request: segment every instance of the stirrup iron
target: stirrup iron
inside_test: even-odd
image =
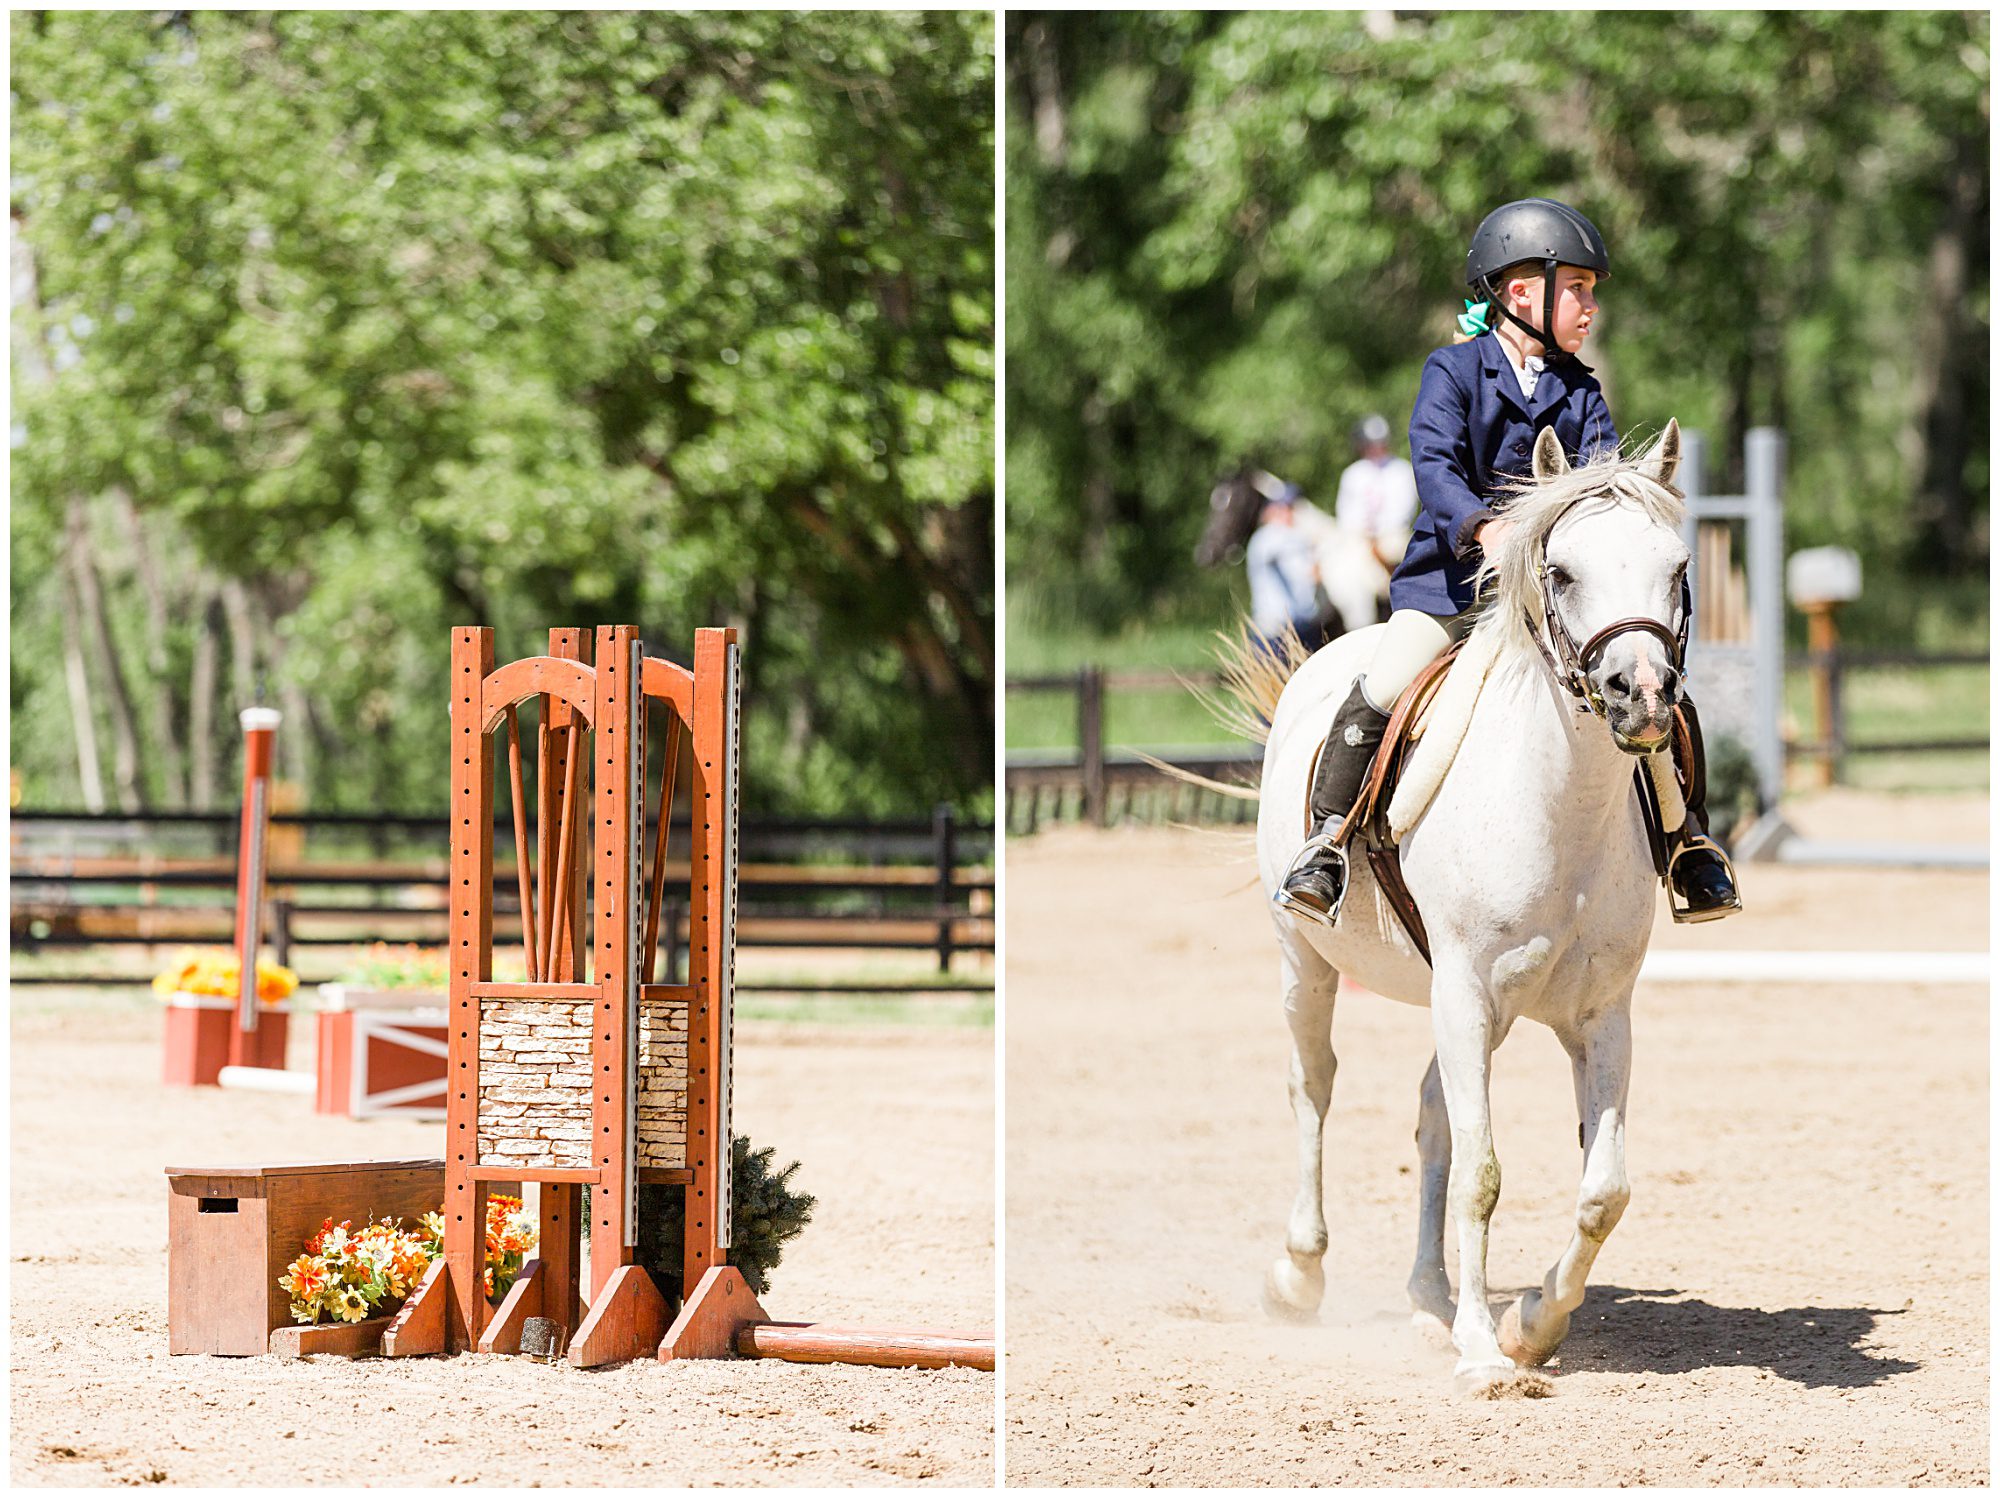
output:
[[[1705,835],[1690,835],[1669,859],[1665,879],[1665,884],[1671,917],[1676,924],[1695,924],[1720,919],[1742,910],[1741,889],[1732,860],[1720,845]],[[1731,903],[1700,911],[1693,910],[1675,888],[1674,875],[1681,860],[1697,849],[1711,852],[1722,862],[1736,896]]]
[[[1315,834],[1307,840],[1293,860],[1273,897],[1273,903],[1289,913],[1332,929],[1336,926],[1350,886],[1351,865],[1346,850],[1338,840],[1338,827]],[[1331,907],[1325,910],[1294,896],[1287,886],[1291,878],[1305,864],[1321,854],[1329,855],[1338,869],[1339,889]]]

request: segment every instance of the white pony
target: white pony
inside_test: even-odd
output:
[[[1402,871],[1426,924],[1433,964],[1426,968],[1356,847],[1344,911],[1332,930],[1275,908],[1285,1007],[1294,1043],[1290,1090],[1298,1131],[1299,1182],[1285,1247],[1266,1279],[1266,1303],[1277,1313],[1311,1317],[1323,1296],[1322,1132],[1336,1068],[1330,1027],[1340,973],[1380,995],[1432,1009],[1435,1055],[1419,1090],[1420,1237],[1408,1290],[1418,1319],[1449,1323],[1460,1386],[1479,1391],[1551,1356],[1563,1338],[1595,1257],[1629,1201],[1624,1140],[1631,1045],[1629,1004],[1654,917],[1656,877],[1634,788],[1634,756],[1663,750],[1678,697],[1686,549],[1680,537],[1679,430],[1674,423],[1636,460],[1607,455],[1573,471],[1552,431],[1543,431],[1533,453],[1533,480],[1504,511],[1513,524],[1488,559],[1495,595],[1466,650],[1491,659],[1452,766],[1401,840]],[[1522,1017],[1550,1026],[1572,1059],[1584,1159],[1573,1237],[1538,1291],[1527,1291],[1496,1326],[1487,1302],[1486,1240],[1502,1179],[1490,1132],[1490,1055]],[[1274,702],[1245,686],[1245,706],[1269,715],[1257,837],[1262,886],[1272,893],[1303,842],[1312,759],[1379,631],[1373,628],[1336,640],[1297,669]],[[1454,1309],[1442,1250],[1447,1201],[1457,1225],[1459,1297]]]

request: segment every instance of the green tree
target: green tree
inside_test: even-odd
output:
[[[1423,358],[1450,339],[1467,239],[1484,212],[1510,198],[1547,193],[1579,203],[1608,234],[1614,268],[1592,354],[1623,428],[1656,428],[1670,415],[1707,430],[1727,484],[1749,425],[1780,424],[1792,434],[1791,526],[1800,541],[1842,540],[1866,552],[1873,576],[1984,571],[1987,540],[1986,349],[1990,319],[1986,253],[1989,41],[1986,16],[1968,12],[1444,12],[1010,13],[1008,21],[1008,582],[1046,612],[1107,628],[1149,612],[1217,609],[1216,584],[1194,585],[1190,553],[1216,471],[1252,457],[1325,496],[1347,460],[1350,424],[1371,409],[1405,420]]]
[[[170,803],[196,792],[166,772],[197,732],[226,745],[233,706],[261,675],[289,714],[283,764],[321,806],[433,807],[442,793],[444,638],[453,623],[495,624],[503,653],[528,653],[547,624],[640,621],[653,645],[684,652],[698,624],[734,622],[746,633],[748,794],[766,807],[908,812],[938,798],[989,805],[992,720],[991,20],[963,13],[173,13],[17,13],[14,38],[16,294],[15,546],[53,565],[16,578],[14,699],[19,760],[37,799],[72,795],[79,741],[59,734],[64,621],[90,671],[92,717],[131,697],[138,798]],[[97,578],[104,628],[57,595]],[[147,615],[142,562],[159,574],[160,605]],[[195,691],[228,657],[231,688]]]

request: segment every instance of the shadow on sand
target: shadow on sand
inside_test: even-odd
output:
[[[1876,1353],[1864,1347],[1882,1318],[1902,1315],[1903,1311],[1853,1307],[1803,1307],[1769,1311],[1682,1298],[1682,1292],[1592,1285],[1560,1352],[1561,1366],[1571,1372],[1647,1372],[1677,1374],[1718,1367],[1757,1367],[1805,1387],[1863,1388],[1918,1369],[1921,1364]]]

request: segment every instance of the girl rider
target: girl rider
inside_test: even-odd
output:
[[[1508,203],[1489,214],[1476,231],[1467,259],[1466,280],[1476,298],[1459,324],[1468,338],[1429,355],[1411,418],[1410,442],[1421,504],[1415,532],[1391,582],[1391,614],[1370,664],[1337,713],[1312,786],[1311,811],[1321,828],[1303,847],[1275,897],[1281,907],[1331,926],[1337,918],[1346,883],[1346,858],[1332,838],[1357,797],[1395,702],[1423,669],[1470,628],[1475,616],[1474,582],[1483,543],[1502,536],[1508,523],[1487,504],[1502,478],[1527,472],[1536,435],[1552,426],[1571,460],[1618,444],[1618,435],[1597,380],[1576,358],[1597,312],[1595,286],[1610,274],[1605,244],[1588,218],[1562,203],[1538,198]],[[1678,918],[1709,921],[1741,908],[1728,859],[1707,836],[1703,809],[1691,798],[1670,876],[1687,909]],[[1499,309],[1503,324],[1487,327],[1488,307]],[[1684,703],[1689,730],[1699,736],[1691,704]]]

